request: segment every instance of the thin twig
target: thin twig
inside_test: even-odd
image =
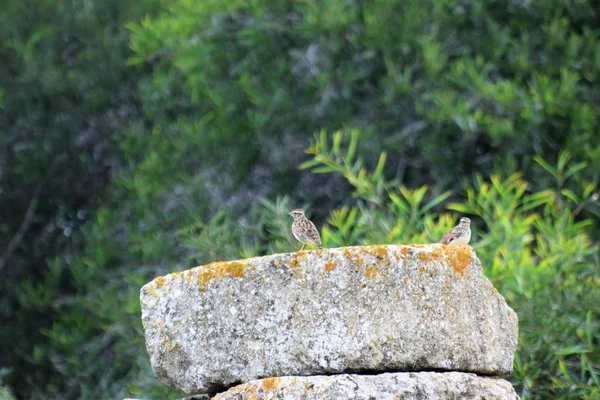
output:
[[[41,193],[42,185],[38,184],[31,199],[23,220],[18,230],[9,243],[0,260],[0,272],[2,271],[12,254],[22,242],[23,238],[33,221],[37,207],[39,203],[39,198]]]

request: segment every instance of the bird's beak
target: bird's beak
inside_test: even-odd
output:
[[[288,214],[289,216],[293,216],[293,212],[289,212]]]

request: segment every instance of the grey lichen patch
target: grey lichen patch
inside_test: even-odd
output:
[[[330,374],[361,371],[370,373],[409,370],[453,370],[499,375],[510,373],[517,340],[517,317],[484,276],[475,252],[468,246],[445,246],[436,244],[415,246],[364,246],[280,254],[237,261],[219,262],[158,278],[143,287],[141,291],[142,316],[147,347],[156,376],[164,382],[186,393],[220,390],[236,383],[267,376]]]

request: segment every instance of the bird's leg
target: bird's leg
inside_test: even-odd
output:
[[[303,244],[300,250],[301,251],[304,249],[305,245],[306,244]]]

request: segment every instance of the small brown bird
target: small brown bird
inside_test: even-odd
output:
[[[453,245],[468,244],[471,238],[470,219],[465,217],[460,219],[459,224],[453,228],[438,242],[447,245]]]
[[[292,226],[292,232],[295,238],[303,244],[301,249],[302,251],[306,244],[313,244],[317,245],[320,250],[322,247],[321,239],[317,229],[313,223],[305,217],[303,209],[296,209],[289,213],[294,219]]]

